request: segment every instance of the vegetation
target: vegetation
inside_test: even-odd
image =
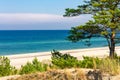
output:
[[[79,69],[71,71],[69,70],[52,70],[45,72],[41,73],[37,73],[25,75],[19,77],[15,79],[13,78],[8,80],[87,80],[86,77],[85,73],[81,70]]]
[[[22,66],[21,66],[20,70],[16,70],[15,68],[10,65],[10,60],[8,58],[4,57],[0,57],[0,76],[6,76],[16,74],[29,74],[34,73],[34,74],[27,76],[29,77],[25,76],[27,80],[29,80],[29,78],[33,78],[36,79],[40,77],[44,79],[52,79],[52,80],[56,79],[58,80],[63,78],[67,80],[69,80],[75,76],[76,78],[77,79],[82,77],[87,78],[83,75],[82,71],[77,70],[79,71],[74,70],[76,71],[74,72],[77,72],[76,75],[73,75],[74,71],[73,72],[66,71],[65,70],[67,68],[74,68],[71,70],[78,68],[80,69],[81,68],[90,68],[94,70],[96,70],[94,71],[87,72],[90,74],[88,75],[92,75],[97,72],[96,71],[97,70],[99,70],[98,73],[100,76],[102,71],[102,73],[107,73],[111,75],[116,75],[120,73],[120,57],[116,55],[115,59],[107,58],[109,57],[105,58],[102,58],[100,59],[96,57],[97,58],[93,57],[83,57],[83,60],[79,60],[75,57],[72,56],[68,54],[63,54],[59,52],[54,50],[52,53],[52,65],[43,64],[41,61],[40,63],[36,57],[31,63],[29,61],[26,65]],[[64,70],[65,71],[61,70],[57,69],[59,68],[64,69]],[[43,72],[39,74],[36,74],[40,72]],[[19,79],[15,79],[17,80],[21,80],[21,78]],[[75,80],[74,78],[73,80]],[[55,66],[57,67],[54,67]],[[45,72],[46,71],[48,72]],[[42,76],[44,77],[41,77]]]
[[[60,68],[65,68],[78,67],[79,66],[79,62],[76,57],[74,57],[68,54],[63,54],[57,51],[53,50],[52,55],[52,64]]]
[[[26,65],[22,66],[20,70],[20,74],[23,74],[34,73],[39,71],[40,72],[46,71],[47,69],[47,64],[43,64],[36,59],[38,58],[36,58],[31,62],[33,63],[28,62]]]
[[[31,62],[33,63],[27,62],[27,64],[23,66],[21,66],[20,70],[17,70],[14,66],[13,68],[10,64],[10,60],[6,57],[0,57],[0,78],[2,76],[6,76],[18,74],[25,74],[38,72],[42,72],[47,70],[48,65],[47,64],[43,64],[36,59],[38,58],[36,58]]]
[[[120,73],[120,66],[118,61],[112,59],[106,58],[104,60],[103,58],[99,66],[98,67],[103,73],[107,73],[111,75],[116,75]]]
[[[93,15],[93,19],[88,21],[85,25],[81,25],[76,27],[73,27],[70,32],[70,36],[67,38],[71,41],[76,42],[83,39],[88,39],[87,44],[88,42],[88,46],[92,45],[90,43],[90,39],[93,37],[104,37],[106,40],[107,41],[110,53],[109,56],[112,58],[114,58],[115,54],[115,44],[119,42],[120,38],[116,36],[120,29],[120,9],[119,4],[120,6],[120,0],[91,0],[89,1],[85,1],[85,4],[83,5],[78,6],[78,8],[77,9],[73,9],[67,8],[64,16],[68,16],[69,17],[73,16],[77,16],[81,14],[89,14]]]
[[[6,76],[14,74],[18,73],[17,72],[17,70],[13,67],[10,65],[10,60],[6,57],[0,57],[0,78],[2,76]]]
[[[63,69],[64,68],[78,67],[83,68],[96,68],[96,65],[100,64],[101,60],[99,58],[89,57],[85,57],[84,55],[83,60],[79,60],[75,57],[72,56],[68,54],[63,54],[57,51],[53,51],[52,54],[52,64],[58,67]]]
[[[112,75],[115,75],[120,73],[120,64],[119,66],[120,62],[120,57],[116,55],[115,59],[111,59],[107,57],[108,58],[104,58],[100,59],[96,57],[97,58],[93,57],[87,57],[83,56],[83,60],[78,60],[74,57],[68,54],[63,54],[56,51],[53,51],[52,54],[52,61],[53,65],[57,66],[58,67],[63,69],[64,68],[74,68],[72,67],[77,68],[87,68],[96,69],[94,70],[98,69],[104,73],[108,73]]]
[[[97,66],[101,63],[101,59],[100,59],[96,57],[97,58],[91,57],[84,57],[83,55],[83,61],[82,59],[79,63],[81,68],[88,68],[97,69]]]

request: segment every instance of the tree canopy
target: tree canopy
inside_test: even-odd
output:
[[[91,14],[93,15],[93,19],[88,21],[85,25],[82,25],[74,27],[70,30],[70,36],[69,34],[68,39],[74,42],[76,42],[80,40],[88,38],[89,39],[93,37],[100,37],[100,36],[105,38],[107,41],[110,52],[110,55],[109,56],[113,58],[115,54],[115,45],[118,41],[119,43],[120,38],[116,36],[119,33],[120,29],[120,0],[92,0],[88,1],[84,1],[86,2],[82,5],[80,5],[76,8],[78,9],[73,9],[67,8],[64,16],[70,17],[74,16],[78,16],[82,14]]]

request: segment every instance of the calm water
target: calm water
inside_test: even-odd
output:
[[[85,43],[83,42],[73,43],[66,40],[66,38],[68,35],[69,31],[67,30],[33,30],[29,31],[25,30],[23,31],[0,31],[0,55],[4,55],[19,54],[28,53],[37,52],[52,51],[53,49],[60,50],[76,49],[81,48],[99,47],[100,47],[108,45],[107,44],[105,40],[106,39],[100,38],[96,38],[92,39],[91,43],[94,43],[89,47],[88,47],[84,45]]]

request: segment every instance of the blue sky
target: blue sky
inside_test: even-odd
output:
[[[3,13],[41,13],[56,14],[61,14],[61,16],[64,12],[65,8],[74,8],[79,4],[83,4],[83,0],[0,0],[0,12]]]
[[[65,11],[65,8],[76,8],[78,4],[83,4],[83,0],[0,0],[0,30],[22,30],[43,29],[69,29],[74,26],[76,26],[80,24],[83,24],[91,18],[91,15],[82,15],[78,17],[72,18],[63,18],[62,14],[63,15]]]

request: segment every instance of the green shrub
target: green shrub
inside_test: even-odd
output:
[[[101,61],[100,59],[96,57],[97,58],[91,57],[87,57],[83,56],[83,60],[82,60],[79,62],[80,66],[80,67],[85,68],[97,68],[97,65],[99,65]]]
[[[100,59],[96,57],[97,58],[91,57],[84,57],[83,55],[83,60],[79,60],[75,57],[72,56],[68,54],[63,54],[57,51],[53,50],[52,55],[52,63],[60,68],[68,68],[75,67],[88,68],[97,68],[97,65],[99,65],[101,61]]]
[[[78,67],[79,63],[79,62],[76,57],[74,57],[68,54],[63,54],[57,51],[53,50],[52,55],[52,64],[55,65],[60,68],[65,68]]]
[[[14,66],[13,68],[10,64],[10,60],[6,57],[0,57],[0,76],[6,76],[14,74],[18,73],[17,72],[17,70],[16,70]]]
[[[25,74],[32,73],[40,71],[40,72],[48,70],[47,69],[47,64],[43,64],[36,59],[38,58],[36,58],[31,62],[33,63],[27,62],[27,64],[23,66],[21,66],[20,74]]]
[[[118,56],[115,52],[115,56],[114,58],[119,64],[120,62],[120,56]]]

